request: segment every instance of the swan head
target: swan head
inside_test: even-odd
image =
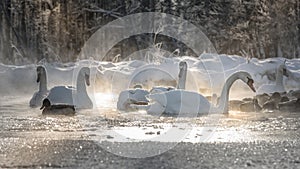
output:
[[[289,77],[289,75],[285,64],[281,64],[280,66],[279,64],[278,70],[280,73],[287,77]]]
[[[187,71],[187,62],[183,61],[182,60],[179,64],[179,76],[178,74],[179,79],[183,77]]]
[[[44,67],[42,66],[38,66],[36,70],[37,72],[37,83],[39,83],[42,75],[44,75],[46,72]]]
[[[253,92],[256,92],[256,90],[254,86],[254,81],[252,77],[249,73],[245,72],[239,72],[238,76],[239,76],[240,79],[248,85]]]
[[[185,70],[187,69],[187,62],[185,61],[181,61],[179,64],[179,69],[182,70],[182,69]]]
[[[85,67],[81,68],[81,69],[79,73],[79,76],[83,76],[87,86],[91,85],[90,84],[90,69],[88,67]]]

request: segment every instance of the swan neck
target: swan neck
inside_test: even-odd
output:
[[[77,87],[77,92],[86,92],[86,86],[85,82],[86,84],[84,76],[80,73],[77,78],[77,82],[76,89]]]
[[[279,86],[283,86],[283,72],[284,71],[280,70],[280,67],[277,71],[276,76],[276,85]]]
[[[185,67],[181,69],[180,70],[178,77],[178,80],[177,89],[185,89],[186,80],[187,72],[187,68]]]
[[[47,75],[45,73],[41,73],[40,75],[39,90],[42,91],[47,91]]]
[[[223,87],[222,92],[220,96],[220,100],[218,105],[217,106],[218,111],[220,111],[224,113],[227,113],[228,111],[228,105],[229,95],[229,91],[233,83],[238,79],[239,79],[238,74],[237,72],[236,74],[234,74],[227,79]]]

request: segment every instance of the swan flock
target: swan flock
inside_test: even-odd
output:
[[[233,108],[244,112],[251,111],[258,111],[268,109],[272,109],[292,111],[299,109],[299,98],[296,91],[287,92],[285,88],[283,80],[284,76],[289,77],[285,63],[279,64],[276,70],[276,76],[275,83],[263,84],[259,86],[257,92],[254,86],[254,81],[251,75],[248,71],[236,71],[227,78],[219,95],[214,93],[214,99],[197,92],[186,90],[187,83],[188,65],[186,61],[179,61],[178,68],[177,84],[173,86],[153,86],[149,89],[144,88],[143,85],[137,84],[132,88],[121,91],[118,96],[117,109],[121,111],[129,111],[144,110],[149,114],[188,115],[198,115],[212,113],[227,113]],[[53,86],[49,91],[48,87],[47,70],[43,65],[36,68],[36,81],[39,86],[38,90],[35,92],[29,102],[29,106],[33,108],[40,107],[44,114],[75,114],[75,109],[93,109],[93,103],[90,98],[86,88],[90,86],[90,68],[86,67],[81,67],[76,75],[76,86]],[[229,100],[229,95],[231,87],[237,79],[243,81],[252,91],[256,93],[253,99],[251,98],[240,101]]]

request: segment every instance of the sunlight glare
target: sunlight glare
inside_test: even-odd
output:
[[[111,93],[95,93],[94,98],[95,96],[95,101],[97,109],[98,108],[115,108],[116,106],[115,104],[117,99],[116,96]]]

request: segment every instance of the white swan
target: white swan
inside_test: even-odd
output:
[[[122,91],[119,95],[117,103],[117,109],[121,111],[132,111],[135,109],[132,109],[131,104],[135,104],[148,103],[148,101],[145,96],[149,94],[149,93],[147,90],[139,88],[134,88],[136,89],[130,89]]]
[[[226,81],[221,94],[219,103],[215,106],[208,101],[204,96],[198,93],[182,90],[175,90],[163,93],[153,94],[147,95],[151,102],[151,104],[147,106],[147,112],[150,114],[159,114],[163,113],[170,114],[186,114],[193,115],[211,113],[228,113],[228,107],[229,91],[232,85],[237,79],[241,79],[244,82],[255,92],[253,84],[253,80],[250,74],[246,72],[238,72],[231,75]]]
[[[47,74],[45,68],[42,66],[38,66],[36,70],[37,72],[37,83],[39,83],[39,90],[36,92],[34,94],[29,103],[30,107],[34,108],[37,107],[41,106],[42,104],[43,99],[47,96],[49,92],[47,88]]]
[[[90,86],[90,80],[89,82],[90,74],[90,69],[87,67],[82,67],[79,72],[77,77],[77,81],[76,88],[71,86],[56,86],[51,89],[47,98],[50,100],[51,104],[60,104],[73,105],[77,108],[82,109],[88,109],[93,108],[93,104],[87,93],[86,89],[86,85]]]
[[[276,76],[276,83],[274,84],[265,84],[259,87],[256,94],[259,95],[266,93],[267,94],[271,94],[275,92],[277,92],[281,93],[286,92],[285,88],[283,84],[283,75],[288,76],[287,71],[285,64],[281,64],[277,69]]]
[[[177,89],[185,89],[186,82],[187,70],[187,63],[185,61],[181,61],[179,64],[179,68],[178,81],[177,86],[176,88],[172,87],[158,86],[153,87],[150,91],[151,94],[163,92],[169,91]]]
[[[145,105],[149,102],[146,96],[151,93],[160,93],[176,89],[173,87],[156,86],[151,89],[150,92],[148,90],[144,89],[139,85],[133,89],[129,89],[122,91],[119,95],[118,101],[117,104],[117,109],[123,111],[130,111],[135,110],[135,108],[131,108],[131,104]],[[185,89],[186,78],[187,72],[187,64],[184,60],[179,63],[179,71],[177,89]]]

